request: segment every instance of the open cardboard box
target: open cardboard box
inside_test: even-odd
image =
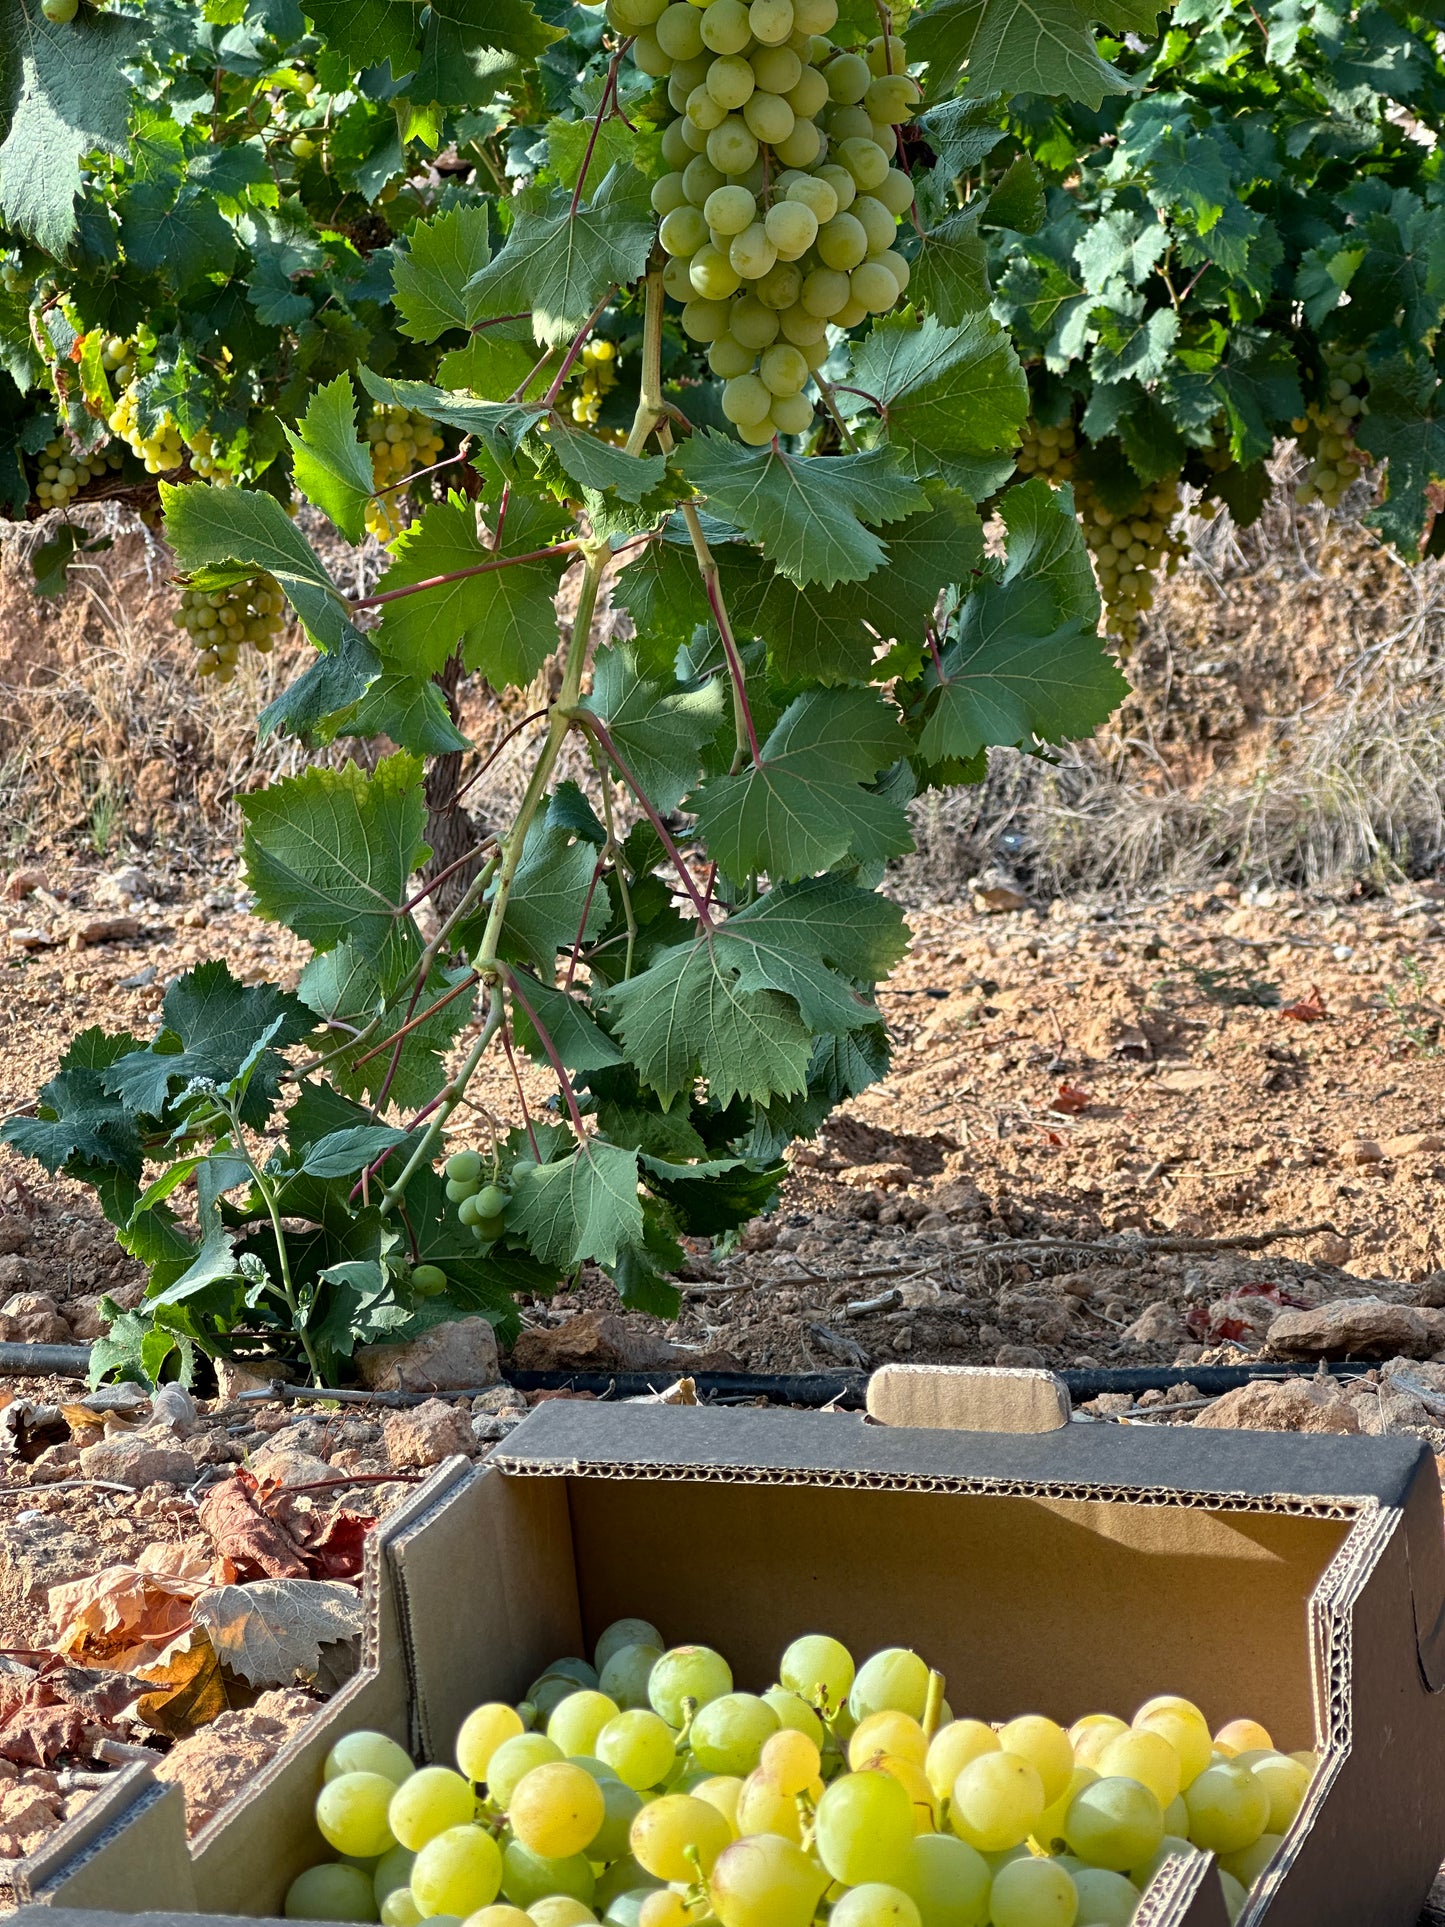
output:
[[[741,1688],[771,1682],[782,1646],[804,1629],[830,1630],[860,1657],[883,1645],[909,1643],[946,1674],[954,1711],[994,1720],[1038,1710],[1066,1723],[1091,1709],[1130,1713],[1145,1697],[1171,1690],[1193,1697],[1214,1724],[1244,1713],[1262,1720],[1282,1748],[1319,1748],[1323,1759],[1285,1847],[1241,1917],[1248,1927],[1412,1927],[1445,1850],[1445,1546],[1436,1465],[1420,1442],[1071,1423],[1048,1376],[887,1367],[872,1382],[869,1419],[851,1414],[548,1402],[479,1467],[451,1461],[378,1533],[367,1573],[368,1627],[360,1673],[188,1849],[179,1792],[132,1768],[18,1871],[16,1899],[67,1908],[275,1915],[291,1877],[327,1854],[310,1817],[323,1756],[344,1730],[381,1727],[429,1760],[449,1760],[459,1722],[479,1700],[518,1698],[551,1658],[587,1650],[611,1619],[641,1614],[672,1640],[713,1643],[729,1657]],[[1208,1854],[1171,1860],[1141,1904],[1139,1927],[1225,1927],[1224,1899]]]

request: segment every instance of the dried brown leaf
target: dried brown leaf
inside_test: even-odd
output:
[[[312,1678],[321,1666],[323,1648],[358,1637],[362,1627],[362,1602],[355,1588],[343,1582],[305,1579],[278,1579],[212,1589],[194,1603],[194,1621],[205,1628],[224,1666],[254,1686],[289,1685],[298,1673]]]
[[[141,1697],[136,1708],[140,1717],[152,1730],[180,1740],[229,1710],[230,1703],[218,1655],[205,1629],[195,1628],[186,1647],[173,1655],[163,1668],[148,1669],[147,1676],[159,1689]]]

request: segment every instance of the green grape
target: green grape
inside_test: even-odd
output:
[[[913,184],[908,174],[895,167],[890,167],[883,179],[871,190],[872,194],[887,211],[897,218],[907,214],[914,201]]]
[[[865,59],[856,54],[845,53],[830,61],[826,70],[831,100],[839,104],[850,105],[862,100],[873,77]]]
[[[686,135],[689,124],[685,119],[671,121],[663,131],[661,138],[661,156],[671,170],[684,170],[694,152]]]
[[[496,1902],[470,1916],[464,1927],[535,1927],[532,1916],[521,1909],[504,1902]]]
[[[876,77],[870,83],[863,98],[863,104],[874,122],[896,125],[909,119],[914,107],[921,97],[921,90],[917,82],[904,73],[899,72]]]
[[[1178,1753],[1163,1734],[1141,1727],[1117,1736],[1100,1752],[1097,1769],[1102,1777],[1116,1776],[1136,1780],[1154,1793],[1163,1809],[1179,1796],[1182,1770]]]
[[[982,1855],[958,1838],[947,1834],[925,1833],[915,1837],[906,1864],[896,1877],[896,1884],[911,1896],[919,1910],[923,1927],[982,1927],[988,1917],[992,1872]]]
[[[808,35],[819,36],[827,35],[838,20],[838,0],[793,0],[794,10],[794,30]]]
[[[994,1876],[990,1900],[990,1917],[994,1927],[1072,1927],[1079,1910],[1079,1896],[1069,1873],[1048,1859],[1028,1857],[1013,1861]]]
[[[1219,1854],[1232,1854],[1252,1845],[1267,1828],[1271,1815],[1271,1796],[1259,1779],[1248,1769],[1233,1762],[1210,1767],[1198,1776],[1184,1795],[1190,1821],[1189,1836],[1196,1845]]]
[[[451,1181],[474,1183],[480,1179],[483,1168],[482,1156],[475,1150],[468,1149],[452,1153],[445,1162],[444,1169],[446,1177]]]
[[[778,1716],[781,1730],[797,1732],[809,1739],[821,1751],[825,1737],[823,1725],[813,1707],[798,1694],[783,1686],[775,1686],[767,1690],[762,1696]]]
[[[750,55],[750,61],[758,89],[770,94],[785,95],[798,84],[804,71],[803,64],[797,53],[789,46],[762,46]]]
[[[953,1785],[949,1818],[958,1836],[982,1852],[999,1852],[1019,1845],[1034,1831],[1045,1809],[1043,1784],[1036,1770],[1028,1761],[1001,1751],[981,1753],[961,1770]]]
[[[1243,1908],[1248,1897],[1245,1889],[1228,1871],[1221,1867],[1217,1871],[1224,1898],[1226,1915],[1230,1923],[1235,1922]]]
[[[901,73],[907,65],[907,52],[904,40],[895,34],[887,37],[877,36],[869,41],[864,53],[870,73],[876,77],[892,73]]]
[[[688,203],[701,210],[713,192],[724,184],[725,177],[703,155],[695,155],[685,168],[683,175],[684,186]]]
[[[292,1881],[285,1894],[282,1911],[285,1918],[339,1921],[374,1921],[377,1917],[377,1905],[370,1877],[362,1870],[347,1864],[327,1863],[306,1870]]]
[[[78,10],[78,0],[42,0],[42,11],[46,19],[57,24],[66,24],[73,20]]]
[[[662,1650],[662,1637],[657,1628],[642,1618],[630,1617],[611,1622],[598,1638],[593,1654],[594,1665],[599,1677],[598,1684],[609,1662],[619,1653],[633,1647],[651,1647]],[[714,4],[720,4],[720,0],[714,0]]]
[[[720,234],[729,236],[741,233],[756,221],[757,210],[755,197],[743,186],[732,182],[715,189],[707,198],[703,210],[706,221],[710,229]]]
[[[818,230],[816,249],[819,258],[826,268],[841,272],[849,271],[863,261],[867,253],[867,234],[862,224],[850,213],[843,212],[836,215]]]
[[[828,1880],[826,1875],[798,1845],[779,1837],[765,1834],[732,1842],[718,1857],[709,1881],[708,1896],[714,1914],[724,1927],[808,1927]]]
[[[787,397],[797,395],[807,382],[809,370],[805,357],[799,348],[790,343],[776,343],[762,352],[759,365],[759,379],[771,397]]]
[[[662,219],[659,229],[659,239],[665,251],[675,256],[691,256],[708,242],[707,222],[699,209],[691,205],[686,205],[673,210]]]
[[[1084,1866],[1073,1869],[1071,1875],[1078,1899],[1078,1920],[1090,1927],[1130,1927],[1141,1895],[1140,1889],[1123,1875],[1113,1871]]]
[[[921,1722],[926,1704],[929,1675],[927,1664],[914,1652],[903,1648],[887,1648],[871,1656],[858,1671],[849,1695],[849,1708],[855,1720],[861,1720],[871,1713],[886,1710],[902,1712]]]
[[[597,1927],[597,1918],[591,1908],[568,1896],[548,1896],[533,1904],[527,1916],[533,1927],[590,1927]]]
[[[778,158],[791,167],[806,167],[811,165],[822,150],[822,136],[814,121],[803,117],[795,117],[791,130],[786,137],[778,141],[775,148]]]
[[[706,1646],[686,1645],[669,1649],[656,1664],[649,1681],[649,1697],[652,1707],[676,1730],[686,1723],[689,1700],[699,1707],[733,1689],[731,1669],[721,1655]]]
[[[631,1852],[642,1867],[663,1881],[692,1881],[699,1865],[704,1876],[710,1873],[717,1859],[732,1838],[731,1825],[715,1806],[688,1794],[667,1794],[644,1806],[633,1821],[630,1836]]]
[[[705,84],[708,94],[726,113],[742,108],[754,92],[756,83],[753,69],[747,60],[736,55],[715,58],[709,69]]]
[[[822,267],[811,270],[805,277],[801,293],[801,302],[805,311],[816,318],[827,320],[835,318],[851,301],[851,290],[848,275],[838,270]]]
[[[700,30],[704,45],[718,55],[734,55],[742,53],[752,39],[752,32],[747,9],[742,0],[713,0],[703,13]]]
[[[722,413],[738,427],[756,426],[768,418],[772,398],[770,392],[756,374],[747,373],[725,383],[721,401]]]
[[[754,90],[743,107],[743,118],[751,132],[762,142],[770,144],[785,158],[792,159],[785,152],[789,138],[794,132],[796,118],[791,107],[780,95]]]
[[[672,0],[659,17],[653,28],[658,46],[672,61],[684,61],[693,58],[702,52],[703,47],[698,12],[682,0]]]
[[[1068,1809],[1076,1795],[1101,1777],[1094,1767],[1074,1766],[1062,1791],[1047,1806],[1038,1823],[1031,1838],[1035,1845],[1049,1852],[1055,1852],[1065,1845],[1064,1831]]]
[[[842,140],[838,153],[839,160],[852,176],[862,192],[866,193],[882,184],[890,171],[887,153],[871,138],[855,137]]]
[[[501,1887],[502,1853],[491,1833],[476,1825],[457,1825],[434,1836],[417,1852],[409,1884],[413,1900],[424,1919],[441,1914],[463,1918],[494,1901]]]
[[[818,232],[818,219],[804,203],[790,198],[776,203],[768,210],[764,222],[767,236],[781,260],[792,261],[803,255],[812,244]]]
[[[828,102],[828,84],[825,74],[815,67],[803,67],[794,86],[786,91],[786,97],[797,119],[813,122]]]
[[[741,286],[742,276],[730,257],[710,241],[692,256],[689,272],[692,287],[703,296],[709,307],[720,307]],[[726,323],[726,309],[722,308],[723,320],[718,330]]]
[[[1274,1752],[1249,1760],[1249,1770],[1264,1789],[1271,1803],[1266,1830],[1281,1834],[1291,1825],[1301,1805],[1311,1777],[1311,1771],[1289,1756]]]
[[[851,1889],[836,1902],[829,1917],[830,1927],[922,1927],[922,1917],[916,1902],[901,1888],[884,1883],[865,1883]]]
[[[392,1890],[381,1904],[379,1914],[383,1927],[418,1927],[422,1917],[408,1886],[402,1886]]]
[[[797,304],[801,296],[803,277],[801,267],[795,262],[776,261],[772,267],[753,284],[752,291],[761,304],[779,315]]]
[[[802,348],[821,343],[826,344],[827,334],[827,324],[822,318],[811,315],[799,304],[780,312],[780,332],[784,339]]]
[[[779,45],[787,41],[794,30],[794,11],[792,0],[752,0],[749,10],[750,29],[754,37],[765,45]]]
[[[699,1711],[690,1730],[689,1743],[697,1764],[711,1774],[743,1775],[755,1767],[764,1742],[780,1728],[777,1714],[763,1699],[750,1694],[734,1692],[718,1696]],[[770,347],[763,356],[763,366],[778,350]],[[764,415],[772,398],[762,382],[765,400]]]
[[[472,1820],[475,1814],[476,1801],[471,1785],[459,1774],[448,1768],[432,1766],[417,1770],[394,1791],[388,1817],[392,1833],[401,1845],[418,1851],[430,1840],[448,1829],[461,1826]]]
[[[725,176],[734,176],[746,173],[758,157],[758,140],[741,117],[730,115],[707,135],[706,151],[709,162]]]
[[[448,1282],[446,1273],[437,1266],[425,1263],[413,1267],[410,1274],[410,1282],[413,1293],[417,1296],[425,1298],[438,1296],[446,1290]]]
[[[357,1858],[368,1858],[386,1853],[399,1839],[389,1821],[389,1809],[400,1789],[391,1778],[369,1771],[349,1771],[325,1782],[316,1800],[316,1823],[324,1839],[339,1852]]]
[[[759,423],[738,425],[738,438],[748,446],[765,446],[772,442],[777,432],[770,415]]]
[[[705,133],[709,132],[725,118],[728,109],[704,86],[693,89],[686,99],[685,110],[691,124]]]
[[[862,265],[868,266],[875,265],[886,267],[893,277],[899,297],[906,291],[911,279],[911,266],[905,257],[896,249],[889,249],[875,257],[873,261]]]
[[[733,1820],[735,1831],[745,1837],[764,1833],[777,1835],[801,1844],[801,1823],[797,1800],[792,1794],[784,1792],[770,1775],[759,1766],[740,1784]]]
[[[1068,1786],[1074,1767],[1072,1747],[1067,1733],[1053,1721],[1039,1715],[1025,1715],[1007,1722],[999,1731],[999,1744],[1004,1752],[1026,1760],[1034,1767],[1042,1782],[1046,1804],[1051,1804],[1061,1796]]]
[[[942,1799],[951,1795],[955,1780],[964,1768],[981,1755],[1000,1751],[999,1735],[988,1725],[976,1720],[959,1720],[940,1727],[930,1743],[925,1760],[925,1773],[937,1797]]]
[[[371,1876],[375,1903],[379,1907],[390,1893],[409,1885],[410,1872],[416,1856],[411,1850],[394,1845],[376,1863]]]
[[[538,1855],[514,1838],[504,1849],[501,1890],[506,1899],[521,1908],[529,1909],[542,1899],[564,1894],[589,1906],[595,1893],[596,1881],[590,1862],[582,1854],[554,1861]]]
[[[729,311],[724,301],[701,298],[686,303],[680,318],[684,333],[692,340],[705,344],[710,343],[726,330]],[[692,277],[696,281],[696,264],[701,256],[695,256]]]
[[[779,1682],[810,1705],[837,1708],[847,1700],[855,1675],[854,1663],[847,1649],[838,1641],[826,1635],[814,1634],[797,1638],[784,1651],[779,1666]]]
[[[729,248],[728,259],[732,267],[743,280],[758,281],[773,267],[776,260],[776,251],[762,222],[755,221],[747,228],[733,237]]]
[[[529,1770],[515,1786],[506,1813],[514,1837],[536,1854],[549,1859],[565,1859],[583,1852],[591,1845],[606,1815],[602,1790],[595,1778],[577,1765],[564,1761],[544,1764]]]
[[[594,1689],[574,1692],[560,1702],[547,1720],[547,1737],[557,1745],[565,1756],[590,1755],[594,1753],[597,1737],[603,1726],[621,1710],[608,1696]]]
[[[486,1781],[489,1797],[495,1805],[505,1810],[516,1786],[525,1773],[540,1765],[564,1759],[561,1748],[544,1733],[523,1732],[497,1743],[487,1762]]]
[[[806,208],[814,217],[815,227],[831,219],[838,210],[837,193],[833,186],[821,176],[802,174],[789,179],[785,191],[785,204],[796,203]]]
[[[878,1771],[852,1772],[834,1781],[825,1789],[815,1814],[815,1851],[830,1875],[848,1886],[870,1881],[893,1881],[909,1861],[915,1833],[912,1803],[906,1789],[890,1774]]]
[[[718,337],[710,346],[707,359],[711,372],[723,379],[730,379],[748,372],[752,369],[756,358],[756,351],[740,343],[730,333]]]
[[[850,292],[853,304],[861,307],[868,313],[884,313],[895,305],[899,294],[898,282],[891,269],[880,261],[864,261],[850,274]]]
[[[588,1848],[589,1859],[598,1863],[611,1863],[629,1855],[630,1828],[645,1803],[640,1793],[616,1778],[607,1778],[601,1782],[604,1810],[603,1821]]]
[[[1064,1834],[1070,1851],[1086,1863],[1123,1873],[1149,1859],[1157,1850],[1163,1835],[1163,1815],[1158,1801],[1148,1789],[1131,1780],[1117,1777],[1098,1779],[1075,1796],[1066,1815]]]
[[[881,200],[870,194],[859,194],[850,211],[851,217],[859,221],[865,230],[869,255],[875,256],[891,248],[897,236],[897,218],[886,208]]]
[[[729,324],[731,335],[745,347],[757,352],[776,339],[780,326],[778,314],[761,303],[755,295],[745,296],[733,306]]]
[[[605,1724],[597,1736],[598,1757],[613,1769],[627,1786],[639,1790],[660,1786],[676,1761],[676,1746],[673,1731],[661,1717],[649,1709],[635,1707],[619,1713]],[[725,1703],[717,1700],[713,1706]]]
[[[380,1776],[398,1785],[415,1771],[411,1757],[399,1744],[380,1732],[360,1730],[343,1736],[328,1753],[323,1768],[324,1781],[329,1782],[343,1774],[361,1772]]]

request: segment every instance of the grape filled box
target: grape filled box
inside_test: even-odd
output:
[[[368,1627],[359,1674],[188,1848],[179,1792],[134,1767],[18,1872],[17,1895],[98,1925],[98,1911],[380,1918],[391,1927],[438,1915],[479,1926],[740,1927],[1162,1927],[1412,1927],[1445,1849],[1445,1563],[1439,1481],[1420,1442],[1075,1424],[1049,1377],[888,1367],[872,1381],[869,1415],[553,1402],[540,1407],[485,1464],[446,1466],[377,1537],[367,1575]]]

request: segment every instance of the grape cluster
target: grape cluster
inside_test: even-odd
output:
[[[39,472],[34,484],[35,497],[46,510],[63,508],[93,479],[106,471],[120,469],[123,458],[119,449],[96,450],[82,457],[69,450],[64,440],[58,437],[44,446],[37,460]]]
[[[470,1149],[451,1154],[444,1167],[447,1198],[456,1205],[459,1220],[467,1226],[478,1243],[489,1245],[502,1235],[504,1215],[509,1200],[507,1192],[493,1180],[484,1176],[484,1163],[480,1154]]]
[[[1018,473],[1023,477],[1038,476],[1052,484],[1067,482],[1073,478],[1077,443],[1075,427],[1071,418],[1058,425],[1041,425],[1030,419],[1023,425],[1021,444],[1016,463]]]
[[[1109,633],[1127,647],[1137,639],[1140,614],[1153,606],[1155,579],[1161,567],[1172,576],[1188,547],[1173,525],[1181,507],[1180,478],[1176,473],[1153,484],[1124,512],[1110,511],[1087,478],[1076,483],[1076,498],[1085,538],[1092,555],[1105,608]]]
[[[575,422],[592,427],[597,422],[605,396],[617,385],[617,351],[614,342],[603,338],[594,338],[585,343],[579,358],[580,378],[571,396],[571,413]]]
[[[1305,417],[1296,418],[1291,425],[1311,463],[1295,491],[1296,501],[1303,507],[1318,501],[1330,508],[1336,508],[1350,485],[1373,459],[1353,441],[1358,419],[1368,412],[1368,401],[1356,391],[1366,377],[1363,361],[1356,355],[1333,345],[1322,350],[1328,376],[1323,398],[1309,403]]]
[[[235,678],[241,647],[248,643],[263,654],[271,652],[276,636],[284,626],[285,596],[273,577],[264,573],[241,585],[216,592],[192,588],[184,590],[173,621],[190,634],[199,652],[196,661],[197,674],[227,683]]]
[[[608,18],[618,30],[635,36],[630,56],[644,73],[665,80],[675,117],[663,130],[662,153],[670,169],[651,192],[667,260],[663,289],[682,305],[682,328],[706,349],[709,366],[724,382],[722,410],[749,445],[807,431],[814,416],[806,385],[830,352],[828,324],[847,329],[896,305],[909,281],[909,265],[894,246],[899,217],[913,204],[910,176],[891,163],[898,150],[897,126],[910,117],[921,91],[905,70],[906,50],[898,36],[877,37],[862,54],[838,49],[826,36],[837,20],[837,0],[670,0],[608,0]]]
[[[162,415],[159,427],[147,435],[139,425],[137,391],[133,385],[125,387],[115,408],[107,420],[112,434],[118,435],[142,461],[148,474],[160,474],[180,468],[186,459],[185,444],[178,426],[168,412]]]
[[[372,449],[373,483],[379,492],[365,508],[365,526],[380,542],[391,542],[407,524],[406,490],[390,485],[438,460],[444,443],[431,422],[401,405],[375,403],[366,424],[366,435]]]
[[[1194,1846],[1216,1853],[1230,1920],[1281,1845],[1319,1763],[1314,1752],[1282,1753],[1257,1722],[1236,1719],[1214,1733],[1191,1701],[1168,1695],[1147,1701],[1130,1721],[1092,1712],[1067,1729],[1038,1714],[991,1724],[951,1715],[940,1679],[914,1651],[892,1647],[859,1666],[835,1638],[806,1634],[782,1652],[777,1683],[760,1695],[737,1690],[723,1655],[697,1644],[665,1649],[651,1623],[628,1618],[606,1628],[590,1665],[574,1657],[555,1661],[518,1706],[490,1702],[471,1711],[456,1737],[457,1767],[414,1767],[403,1749],[378,1732],[350,1733],[328,1755],[315,1814],[320,1833],[344,1860],[311,1868],[286,1893],[288,1917],[506,1927],[813,1927],[1106,1927],[1125,1927],[1166,1857]]]

